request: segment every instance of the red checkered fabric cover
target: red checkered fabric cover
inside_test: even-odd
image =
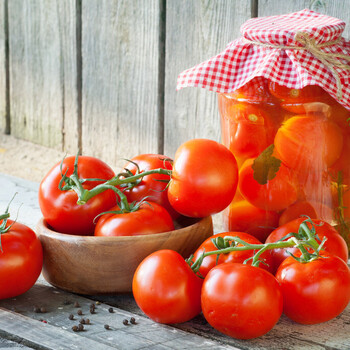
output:
[[[345,107],[350,109],[350,89],[349,85],[350,71],[342,67],[333,66],[335,74],[322,62],[306,49],[294,49],[303,46],[295,40],[297,33],[306,33],[317,46],[321,53],[342,54],[350,57],[350,41],[341,37],[345,25],[343,21],[307,9],[286,15],[255,18],[249,20],[241,26],[242,37],[230,43],[222,53],[181,73],[178,78],[177,90],[187,87],[203,87],[219,93],[230,93],[244,85],[255,77],[263,77],[290,88],[300,89],[308,85],[318,85],[339,101]],[[337,62],[350,67],[350,63],[343,58],[335,57]],[[335,73],[342,85],[340,98]],[[333,40],[338,42],[332,44]]]

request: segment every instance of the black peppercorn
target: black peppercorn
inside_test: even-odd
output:
[[[136,324],[136,319],[133,317],[130,318],[130,323],[132,324]]]
[[[78,330],[81,331],[85,330],[84,329],[84,328],[83,324],[79,324],[78,326]]]
[[[113,313],[114,311],[112,307],[111,307],[108,309],[109,313]]]
[[[35,312],[36,313],[40,313],[40,308],[36,306],[33,308],[34,313]]]
[[[81,319],[80,319],[79,323],[81,324],[85,324],[86,323],[84,318],[83,318]]]
[[[110,326],[107,324],[105,324],[104,327],[107,331],[108,330],[110,329]]]
[[[70,314],[68,318],[71,320],[74,320],[74,315],[72,314]]]
[[[75,325],[75,326],[72,327],[72,329],[75,333],[76,332],[80,329],[77,328],[79,327]]]
[[[85,322],[85,324],[90,324],[90,319],[86,319]]]
[[[74,303],[74,307],[77,307],[75,308],[80,307],[80,305],[77,301]]]
[[[128,325],[128,323],[129,323],[127,319],[124,319],[123,322],[124,325]]]
[[[82,315],[83,314],[81,309],[80,308],[77,312],[78,315]]]

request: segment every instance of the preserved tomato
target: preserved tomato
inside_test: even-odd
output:
[[[319,86],[312,85],[299,89],[288,88],[261,77],[256,77],[235,92],[218,94],[218,101],[221,120],[222,141],[236,157],[239,169],[238,195],[224,212],[224,229],[248,232],[263,240],[274,227],[285,224],[302,216],[306,215],[313,219],[323,220],[338,228],[343,237],[347,240],[350,229],[350,112],[333,98]]]

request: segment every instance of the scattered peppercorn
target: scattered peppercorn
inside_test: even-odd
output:
[[[94,308],[95,310],[96,307],[94,303],[91,303],[90,306],[90,308]]]
[[[80,304],[76,301],[74,304],[74,307],[78,308],[79,306],[80,308]]]
[[[108,309],[109,313],[113,313],[114,311],[112,307],[111,307]]]
[[[72,314],[70,314],[68,318],[71,320],[74,320],[74,315]]]
[[[36,313],[40,313],[40,308],[36,306],[33,308],[34,313],[35,312]]]
[[[129,323],[127,319],[124,319],[123,322],[124,325],[128,325],[128,323]]]
[[[79,327],[75,325],[75,326],[72,327],[72,329],[75,333],[76,332],[80,329],[77,328]]]
[[[90,319],[86,319],[85,322],[85,324],[90,324]]]
[[[110,326],[107,324],[105,324],[104,327],[107,331],[108,330],[110,329]]]
[[[80,319],[79,323],[81,324],[85,324],[86,323],[84,318],[83,318],[81,319]]]
[[[79,324],[78,326],[78,330],[81,331],[85,330],[84,329],[84,328],[83,324]]]
[[[130,323],[132,324],[136,324],[136,319],[133,317],[130,318]]]
[[[78,315],[82,315],[83,314],[81,309],[80,308],[77,312]]]

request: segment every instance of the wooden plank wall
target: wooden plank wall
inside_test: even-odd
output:
[[[172,157],[176,149],[183,141],[197,136],[220,140],[220,130],[216,94],[202,89],[189,88],[176,92],[176,77],[181,71],[209,58],[225,49],[226,44],[238,37],[240,25],[253,16],[263,16],[290,12],[308,8],[340,18],[350,23],[350,0],[133,0],[0,0],[0,134],[9,132],[16,137],[73,154],[80,148],[83,153],[100,157],[114,166],[124,164],[123,158],[130,158],[139,153],[164,153]],[[350,24],[344,34],[350,38]]]

